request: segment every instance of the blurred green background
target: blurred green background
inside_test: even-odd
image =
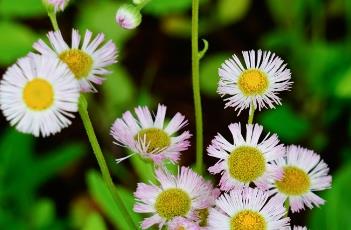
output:
[[[292,91],[283,93],[283,106],[260,112],[255,120],[265,126],[267,132],[276,132],[284,144],[298,144],[317,151],[331,168],[333,179],[333,189],[320,193],[327,201],[326,205],[291,216],[293,224],[306,225],[311,229],[351,229],[351,110],[351,0],[267,0],[263,1],[243,0],[202,0],[201,4],[200,21],[200,37],[208,40],[210,47],[201,64],[201,83],[203,99],[205,148],[217,132],[230,136],[226,126],[232,122],[246,122],[247,111],[238,117],[232,108],[223,109],[224,104],[216,92],[218,77],[217,70],[221,63],[234,53],[239,54],[242,50],[257,49],[269,49],[281,56],[287,63],[292,72],[293,86]],[[135,156],[117,166],[113,159],[125,156],[125,150],[113,145],[109,130],[112,123],[121,113],[138,105],[148,105],[154,108],[159,102],[168,106],[168,113],[171,117],[178,111],[186,115],[190,122],[189,129],[194,133],[194,115],[191,82],[190,42],[191,0],[153,0],[143,10],[143,23],[134,31],[121,30],[115,23],[115,12],[124,1],[102,0],[72,0],[67,9],[57,17],[64,36],[70,42],[71,27],[81,30],[89,29],[95,33],[102,32],[117,44],[119,51],[119,62],[112,67],[113,72],[99,89],[99,94],[90,95],[89,110],[111,171],[127,206],[132,210],[136,182],[153,180],[152,168]],[[0,123],[1,130],[0,147],[0,229],[84,229],[88,230],[119,229],[128,229],[124,219],[115,205],[102,180],[79,118],[74,119],[73,124],[58,135],[44,139],[20,134],[10,127],[1,114]],[[43,38],[51,26],[40,0],[0,0],[0,75],[20,57],[31,51],[32,43],[39,38]],[[182,164],[191,165],[195,159],[194,147],[182,154]],[[205,156],[206,164],[211,165],[215,160]],[[144,217],[133,214],[133,218],[139,221]]]

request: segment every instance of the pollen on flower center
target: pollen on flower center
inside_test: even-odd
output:
[[[233,217],[232,218],[230,222],[231,230],[264,230],[268,227],[266,227],[266,222],[263,216],[257,212],[249,210],[243,210],[238,213]]]
[[[59,57],[64,63],[66,63],[72,72],[78,80],[88,76],[91,70],[93,65],[93,61],[92,57],[85,52],[78,49],[71,49],[66,51],[65,51],[60,54]]]
[[[284,175],[281,181],[276,181],[276,185],[279,191],[288,195],[301,195],[305,193],[309,190],[310,186],[310,179],[307,173],[300,169],[296,167],[292,166],[288,166],[284,168]]]
[[[204,208],[206,209],[201,209],[198,211],[199,221],[199,225],[202,226],[207,226],[208,219],[209,213],[209,212],[208,208]]]
[[[257,69],[251,69],[244,71],[241,75],[238,80],[238,84],[239,88],[243,93],[246,96],[251,96],[264,93],[267,90],[268,86],[268,79],[266,75],[261,71]]]
[[[38,111],[44,110],[48,108],[53,104],[54,98],[54,93],[52,85],[46,80],[44,79],[37,78],[33,80],[32,80],[26,84],[23,90],[23,99],[25,103],[30,109]]]
[[[241,146],[232,151],[228,159],[229,172],[232,177],[244,183],[248,183],[253,181],[259,177],[263,174],[266,168],[265,159],[263,155],[260,150],[254,147],[246,146]]]
[[[146,142],[144,142],[148,145],[147,152],[150,153],[154,153],[156,154],[160,151],[156,151],[166,148],[166,147],[170,146],[171,142],[170,136],[164,131],[160,129],[156,128],[148,128],[140,131],[138,133],[134,138],[136,140],[140,139],[144,141],[144,137]]]
[[[157,198],[156,200],[155,207],[157,213],[162,217],[168,220],[178,216],[184,216],[189,212],[191,205],[191,200],[189,196],[186,192],[181,189],[175,188],[171,188],[160,193]]]

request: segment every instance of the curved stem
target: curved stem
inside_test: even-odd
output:
[[[94,154],[96,158],[102,174],[102,176],[106,184],[118,206],[120,208],[132,229],[137,229],[132,218],[131,217],[120,196],[119,195],[113,182],[107,165],[99,144],[94,131],[88,112],[87,108],[88,104],[84,96],[82,94],[79,99],[79,113],[83,122],[86,132]]]
[[[203,169],[203,125],[202,110],[201,101],[199,73],[199,62],[198,39],[198,30],[199,8],[199,0],[192,0],[192,32],[191,36],[192,50],[192,77],[193,93],[195,110],[196,130],[196,168],[198,173],[202,175]]]
[[[254,115],[255,111],[255,107],[253,103],[254,102],[251,102],[250,111],[249,113],[248,124],[252,124],[253,122]]]

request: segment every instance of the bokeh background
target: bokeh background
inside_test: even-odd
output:
[[[274,109],[256,113],[255,121],[263,124],[267,132],[276,132],[284,144],[298,144],[317,151],[330,166],[333,177],[333,189],[320,193],[327,201],[326,205],[291,216],[293,224],[306,225],[311,229],[351,229],[351,110],[351,0],[324,1],[320,0],[202,0],[200,9],[200,37],[208,40],[210,47],[201,64],[201,82],[204,123],[204,150],[218,131],[229,137],[227,125],[233,122],[247,122],[247,111],[238,116],[232,108],[224,109],[224,103],[216,92],[218,77],[217,70],[221,63],[234,53],[239,54],[242,50],[257,49],[271,50],[287,61],[294,83],[292,90],[281,94],[283,105]],[[114,19],[116,11],[123,2],[110,0],[72,0],[68,8],[57,17],[62,31],[69,42],[72,27],[84,32],[87,28],[95,33],[102,32],[117,44],[119,51],[118,63],[111,68],[113,72],[102,86],[98,87],[99,93],[89,95],[89,110],[112,174],[126,205],[131,209],[134,202],[132,194],[137,182],[153,180],[152,167],[135,156],[117,165],[113,159],[127,155],[125,150],[113,145],[109,130],[112,123],[121,113],[138,105],[147,105],[154,109],[159,102],[168,106],[168,114],[172,116],[179,111],[189,119],[189,128],[193,134],[195,129],[191,82],[190,36],[191,24],[191,0],[152,0],[143,10],[143,22],[135,31],[120,30]],[[79,117],[73,120],[73,124],[59,134],[45,139],[17,133],[0,114],[0,229],[87,229],[91,230],[116,229],[127,229],[124,218],[114,204],[101,178]],[[31,46],[38,38],[43,38],[52,27],[40,0],[0,0],[0,75],[20,57],[32,51]],[[192,165],[196,159],[193,147],[182,154],[182,165]],[[214,159],[204,156],[207,166],[215,163]],[[132,214],[136,220],[141,220],[142,216]]]

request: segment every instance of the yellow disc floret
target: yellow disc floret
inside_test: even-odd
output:
[[[53,105],[54,99],[54,91],[52,85],[47,80],[39,78],[35,78],[27,83],[24,88],[23,91],[23,99],[26,105],[31,109],[36,111],[40,111],[44,110],[48,108]]]
[[[267,229],[266,224],[266,222],[263,216],[259,213],[255,211],[247,210],[243,210],[238,213],[231,219],[230,224],[231,230],[263,230]]]
[[[67,64],[69,68],[78,80],[84,78],[88,76],[92,68],[93,64],[93,60],[91,56],[85,52],[78,49],[72,49],[65,51],[60,54],[59,57],[63,62]]]
[[[147,152],[150,153],[157,153],[160,152],[156,150],[161,150],[167,147],[171,144],[171,140],[170,137],[166,132],[161,129],[155,128],[148,128],[140,131],[138,133],[134,138],[136,140],[141,139],[143,141],[145,137],[146,145],[148,145]]]
[[[264,174],[266,167],[266,162],[264,157],[261,151],[255,147],[245,146],[240,146],[230,153],[228,160],[229,174],[234,178],[244,183],[248,183],[253,181]]]
[[[157,213],[162,217],[168,220],[178,216],[184,216],[189,212],[191,205],[191,200],[189,196],[186,192],[181,189],[175,188],[171,188],[160,193],[157,198],[156,200],[155,207]]]
[[[257,69],[251,69],[244,71],[240,76],[238,80],[238,86],[245,96],[249,96],[260,95],[264,93],[267,90],[269,83],[268,79],[265,73]]]
[[[310,179],[307,173],[303,170],[293,166],[286,166],[284,169],[284,175],[281,181],[276,181],[276,185],[279,191],[287,195],[302,195],[310,190]]]

